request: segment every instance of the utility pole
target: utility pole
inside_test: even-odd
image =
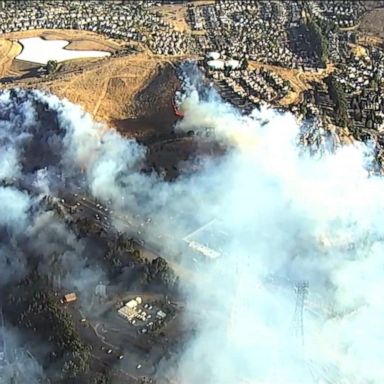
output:
[[[2,309],[0,306],[0,366],[4,364],[6,362],[7,358],[7,354],[5,336],[4,318],[3,315]]]

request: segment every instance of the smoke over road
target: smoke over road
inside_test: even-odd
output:
[[[178,378],[184,384],[229,384],[240,383],[307,384],[322,378],[323,382],[384,383],[380,352],[384,345],[383,302],[379,296],[383,286],[383,234],[384,182],[367,173],[370,149],[360,145],[345,147],[315,159],[298,148],[297,141],[300,128],[293,116],[263,109],[245,117],[220,100],[213,90],[207,89],[192,70],[186,83],[187,92],[183,104],[185,116],[176,129],[187,131],[194,130],[196,140],[203,136],[226,144],[227,152],[218,158],[190,159],[204,165],[198,172],[182,174],[175,182],[165,182],[159,175],[140,173],[147,152],[144,147],[95,122],[79,108],[70,103],[40,92],[6,91],[0,95],[0,177],[19,178],[42,194],[80,187],[101,201],[111,201],[114,210],[152,217],[152,231],[172,235],[161,240],[165,249],[177,247],[191,223],[204,224],[215,218],[226,239],[210,243],[223,254],[218,259],[195,264],[194,283],[183,288],[187,303],[185,320],[195,324],[196,332],[177,361],[164,361],[160,375]],[[0,250],[0,263],[12,278],[19,278],[25,271],[27,258],[23,244],[40,257],[40,270],[49,269],[48,258],[55,251],[68,272],[67,285],[73,287],[82,282],[94,283],[101,273],[93,270],[91,255],[83,256],[84,245],[39,205],[39,195],[32,197],[24,190],[4,186],[0,190],[0,224],[7,248]],[[192,251],[183,253],[182,263],[192,265]],[[300,288],[308,281],[308,293]]]

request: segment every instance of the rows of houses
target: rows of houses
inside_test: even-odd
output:
[[[335,75],[345,91],[346,97],[349,103],[348,115],[355,128],[364,128],[369,129],[384,130],[383,122],[384,114],[384,97],[382,96],[384,88],[384,51],[375,47],[370,47],[365,50],[365,54],[358,56],[351,57],[345,65],[339,67],[335,73]]]
[[[291,89],[289,82],[285,81],[275,73],[262,68],[250,69],[236,69],[228,71],[226,70],[207,68],[207,75],[213,79],[219,86],[219,90],[227,94],[229,101],[241,99],[242,103],[257,105],[261,102],[267,102],[270,104],[277,104],[279,100],[286,96]]]
[[[206,31],[206,34],[197,33],[195,37],[198,46],[201,51],[214,50],[225,56],[240,58],[245,57],[250,60],[292,68],[298,68],[308,71],[315,71],[324,66],[323,61],[316,49],[307,24],[311,18],[318,22],[327,21],[329,25],[335,25],[342,29],[326,31],[324,36],[328,41],[329,60],[337,63],[344,59],[347,50],[345,45],[348,41],[346,30],[350,30],[357,26],[363,14],[368,8],[367,2],[361,1],[340,1],[336,0],[320,1],[262,1],[244,0],[240,1],[224,0],[218,0],[213,4],[206,5],[188,4],[188,21],[193,31]]]
[[[349,132],[355,139],[363,141],[372,140],[379,144],[378,148],[384,145],[384,97],[382,96],[384,88],[384,70],[382,59],[384,54],[380,49],[372,47],[366,50],[367,55],[352,57],[344,64],[338,65],[337,69],[333,74],[341,86],[344,92],[347,105],[348,122],[347,127]],[[334,102],[330,97],[330,93],[328,87],[324,84],[316,83],[312,90],[305,91],[303,101],[292,111],[297,115],[315,119],[326,126],[337,126],[337,121]],[[384,167],[384,150],[380,150],[382,157],[381,167]],[[309,144],[313,143],[310,138]],[[334,137],[333,142],[337,144]]]
[[[112,2],[99,0],[80,1],[76,0],[72,1],[65,0],[45,1],[32,0],[24,1],[10,1],[6,2],[0,10],[0,33],[5,33],[37,29],[76,29],[97,32],[113,38],[143,42],[149,45],[154,53],[178,55],[188,53],[193,45],[187,35],[175,32],[155,10],[157,2],[140,0],[132,1],[116,1]]]
[[[290,66],[292,59],[294,55],[289,48],[288,39],[285,26],[287,19],[286,6],[282,3],[265,1],[261,2],[246,1],[238,2],[223,0],[205,8],[203,12],[205,28],[208,32],[208,36],[211,46],[211,48],[229,56],[245,57],[248,59],[261,61],[267,63],[286,66]]]
[[[296,1],[289,2],[281,1],[253,1],[249,0],[239,1],[221,0],[209,5],[188,7],[188,21],[194,31],[205,30],[208,34],[196,36],[198,47],[203,51],[208,49],[218,51],[225,56],[241,58],[242,57],[260,62],[292,68],[303,67],[307,70],[316,70],[319,66],[319,59],[313,51],[304,52],[302,48],[305,44],[311,45],[304,40],[308,38],[303,31],[302,25],[305,21],[304,3]]]
[[[312,14],[318,18],[323,19],[331,20],[332,21],[341,28],[351,28],[356,26],[359,22],[360,18],[366,9],[364,1],[351,1],[329,0],[323,1],[309,1],[308,4],[311,8]]]
[[[169,25],[162,30],[162,34],[156,31],[152,32],[148,41],[148,45],[152,52],[162,55],[183,55],[189,53],[196,53],[196,46],[195,41],[192,36],[184,33],[173,30]]]
[[[372,82],[380,83],[383,81],[384,71],[384,54],[382,50],[374,47],[365,48],[365,53],[358,56],[351,57],[346,64],[338,67],[336,74],[348,94],[361,93],[364,89],[369,87]]]
[[[159,10],[162,1],[140,0],[132,1],[76,0],[11,0],[0,3],[0,33],[39,29],[76,29],[97,32],[114,38],[137,41],[147,45],[153,53],[164,55],[185,55],[210,51],[217,52],[225,63],[249,60],[291,68],[299,68],[305,71],[317,70],[322,65],[310,39],[307,24],[309,16],[319,21],[328,20],[343,28],[349,29],[356,26],[367,7],[366,2],[329,0],[325,1],[288,1],[218,0],[210,4],[194,2],[187,3],[187,21],[194,33],[179,32],[166,22]],[[365,57],[350,58],[349,43],[354,32],[331,30],[327,35],[330,59],[338,68],[335,74],[345,91],[350,104],[349,115],[358,127],[380,130],[384,103],[382,97],[384,67],[383,52],[377,48],[371,48]],[[240,100],[255,104],[261,101],[276,103],[289,92],[289,84],[267,71],[232,67],[233,71],[211,71],[211,76],[231,95]],[[306,99],[303,106],[299,106],[297,113],[316,116],[333,114],[329,98],[321,96],[324,104],[317,107],[315,101]],[[225,64],[212,61],[212,66]]]

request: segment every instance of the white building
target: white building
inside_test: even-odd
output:
[[[220,58],[220,53],[218,52],[208,52],[206,56],[207,56],[208,59],[217,60]]]
[[[225,65],[224,61],[220,60],[211,60],[207,62],[207,64],[210,69],[217,70],[223,70]]]
[[[236,69],[240,67],[240,62],[237,60],[232,59],[230,60],[229,60],[225,62],[225,66],[231,69]]]

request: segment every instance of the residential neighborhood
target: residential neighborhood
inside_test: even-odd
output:
[[[384,5],[382,1],[259,1],[245,0],[241,1],[219,0],[206,2],[165,0],[159,1],[117,1],[91,0],[86,2],[64,0],[48,1],[27,0],[0,2],[0,32],[4,34],[39,29],[69,29],[89,31],[126,42],[132,41],[141,44],[153,54],[165,57],[195,58],[225,99],[245,111],[249,111],[263,103],[276,107],[287,108],[299,117],[313,117],[326,126],[330,124],[344,128],[348,125],[350,133],[361,139],[380,135],[383,128],[383,102],[381,94],[383,87],[383,43],[370,44],[359,28],[361,19],[366,13]],[[162,10],[162,6],[172,7],[183,15],[186,28],[175,28],[174,18],[168,18]],[[339,83],[337,95],[332,98],[329,85]],[[346,105],[342,108],[335,107],[341,92]],[[112,56],[130,54],[131,48],[113,52]],[[304,86],[298,87],[294,78],[308,78]],[[292,72],[282,74],[274,68]]]
[[[120,1],[108,2],[101,0],[92,0],[87,2],[62,0],[54,1],[33,1],[8,1],[0,10],[0,33],[6,33],[38,29],[73,29],[90,31],[102,34],[112,38],[147,43],[154,53],[168,55],[177,55],[189,53],[192,44],[188,36],[173,31],[167,23],[156,12],[148,10],[157,3],[153,1]]]

